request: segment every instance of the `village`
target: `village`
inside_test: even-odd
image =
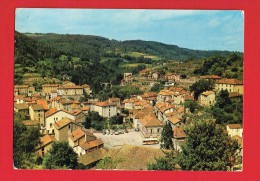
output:
[[[28,78],[23,85],[14,85],[14,112],[23,117],[23,124],[27,127],[35,127],[39,126],[42,137],[40,138],[41,144],[35,148],[35,153],[37,157],[44,157],[51,148],[54,142],[66,141],[78,155],[78,162],[89,168],[93,168],[100,160],[104,159],[107,152],[111,149],[120,148],[126,145],[145,147],[153,149],[160,149],[162,131],[165,125],[170,123],[173,133],[171,138],[173,143],[173,149],[178,152],[182,151],[181,145],[186,142],[186,138],[185,127],[193,121],[191,115],[195,114],[191,108],[185,106],[185,102],[195,102],[206,109],[214,105],[217,97],[221,90],[227,90],[231,99],[241,98],[243,95],[243,81],[235,79],[222,78],[216,75],[211,75],[192,77],[183,77],[179,74],[167,72],[163,75],[159,72],[147,69],[142,69],[136,76],[129,72],[125,72],[120,86],[133,85],[139,85],[145,92],[140,95],[131,95],[131,97],[123,100],[117,97],[111,97],[104,101],[100,101],[99,99],[92,96],[92,89],[88,84],[77,85],[68,80],[58,81],[54,83],[41,84],[41,90],[38,92]],[[102,130],[96,130],[93,128],[85,128],[85,123],[87,116],[92,112],[96,112],[107,121],[103,125]],[[225,129],[231,138],[237,140],[242,148],[243,126],[240,124],[227,124]],[[214,85],[212,89],[200,93],[197,98],[189,88],[193,84],[200,80],[212,81]],[[157,92],[151,91],[151,87],[160,83],[161,79],[165,81],[164,86]],[[122,124],[113,124],[109,120],[116,116],[122,117]],[[196,114],[203,114],[199,110]],[[88,100],[81,99],[87,96]],[[242,151],[240,153],[242,157]]]

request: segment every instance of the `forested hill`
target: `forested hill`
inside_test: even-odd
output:
[[[44,45],[52,50],[54,50],[60,54],[64,54],[79,57],[85,59],[96,59],[100,57],[110,57],[116,54],[126,58],[129,56],[138,54],[148,58],[150,57],[159,59],[176,60],[180,61],[190,59],[197,59],[205,57],[209,57],[216,54],[223,56],[232,53],[227,51],[209,51],[193,50],[185,48],[181,48],[175,45],[169,45],[157,42],[151,41],[134,40],[124,41],[110,40],[106,38],[97,36],[87,35],[71,35],[67,34],[65,35],[49,33],[50,34],[24,34],[29,37]]]

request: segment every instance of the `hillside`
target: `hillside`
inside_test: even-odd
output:
[[[117,56],[122,57],[127,56],[131,56],[135,52],[141,53],[140,57],[144,55],[148,58],[152,56],[160,57],[160,59],[180,60],[194,59],[198,59],[203,57],[207,57],[211,56],[215,54],[224,55],[231,54],[227,51],[209,51],[193,50],[179,47],[175,45],[170,45],[158,42],[151,41],[135,40],[124,41],[110,40],[106,38],[97,36],[87,35],[72,35],[68,34],[64,35],[58,34],[25,34],[35,40],[48,46],[52,49],[55,49],[59,52],[67,55],[76,56],[88,59],[89,57],[93,58],[97,58],[97,55],[106,57]]]
[[[15,84],[33,84],[38,90],[43,83],[51,83],[63,80],[69,80],[80,86],[86,83],[90,85],[95,93],[99,93],[102,89],[101,82],[108,82],[118,86],[123,77],[123,72],[131,72],[136,75],[141,70],[147,68],[164,73],[173,72],[190,76],[196,75],[215,74],[225,77],[242,78],[243,70],[243,54],[238,52],[218,51],[203,51],[181,48],[175,45],[168,45],[158,42],[137,40],[125,41],[110,40],[103,37],[88,35],[78,35],[40,34],[26,34],[15,32]],[[34,77],[38,77],[36,82]]]

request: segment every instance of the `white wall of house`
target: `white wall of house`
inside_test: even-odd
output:
[[[60,110],[60,111],[57,112],[50,116],[45,119],[45,125],[46,133],[49,134],[53,134],[54,132],[54,123],[66,117],[73,120],[76,118],[74,116],[66,112]]]
[[[115,105],[111,106],[112,105],[108,106],[97,106],[96,104],[95,109],[95,111],[99,113],[100,116],[109,118],[114,116],[117,115],[117,107]]]
[[[125,107],[124,105],[125,109],[128,109],[129,110],[134,108],[134,103],[132,102],[128,102],[130,103],[125,103]]]
[[[242,128],[238,129],[230,129],[227,125],[227,131],[229,136],[233,137],[233,136],[237,135],[241,137],[242,137],[243,133],[243,129]]]

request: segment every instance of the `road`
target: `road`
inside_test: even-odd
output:
[[[140,134],[142,133],[138,132],[128,132],[130,133],[126,133],[117,135],[103,135],[103,133],[94,133],[94,134],[97,138],[101,138],[103,140],[104,144],[105,147],[110,149],[111,148],[118,148],[122,147],[122,145],[126,144],[130,145],[139,146],[143,146],[155,148],[159,149],[160,148],[160,144],[152,145],[142,145],[142,138]]]

